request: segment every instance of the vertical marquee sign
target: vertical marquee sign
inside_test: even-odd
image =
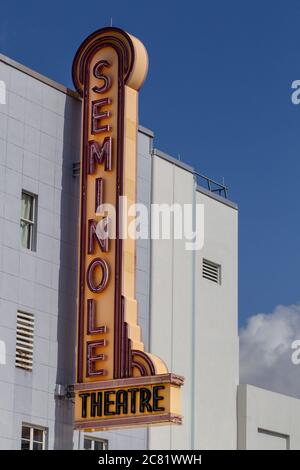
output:
[[[75,386],[75,427],[84,430],[159,423],[181,423],[179,406],[180,390],[183,378],[169,372],[161,359],[144,351],[137,319],[137,302],[135,298],[135,239],[120,237],[121,219],[119,212],[119,197],[127,197],[128,206],[135,203],[136,185],[138,91],[147,75],[148,61],[147,52],[139,40],[117,28],[104,28],[89,36],[78,49],[73,64],[73,82],[83,101],[82,124],[81,189],[80,222],[77,357],[77,382]],[[108,239],[97,232],[97,223],[108,218],[107,212],[98,210],[106,204],[114,205],[116,212],[116,236]]]

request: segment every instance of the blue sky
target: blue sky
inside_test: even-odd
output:
[[[150,71],[140,97],[140,123],[154,131],[156,136],[156,147],[191,164],[199,171],[219,180],[223,177],[230,188],[230,198],[239,204],[240,211],[239,236],[239,313],[241,326],[248,316],[260,312],[271,312],[277,304],[289,305],[300,301],[299,201],[300,197],[300,106],[293,105],[290,98],[292,81],[300,78],[300,2],[296,0],[283,1],[199,0],[187,1],[154,0],[150,2],[117,0],[106,2],[89,1],[30,1],[2,0],[0,19],[0,49],[2,53],[72,88],[70,70],[75,51],[85,37],[98,28],[109,25],[111,16],[114,24],[139,37],[147,47],[150,58]]]

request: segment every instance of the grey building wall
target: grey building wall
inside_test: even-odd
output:
[[[136,241],[136,296],[139,306],[139,323],[142,329],[142,336],[145,347],[149,352],[149,316],[150,294],[150,269],[151,247],[151,243],[150,239],[141,238]],[[148,226],[150,229],[151,182],[152,176],[152,162],[153,134],[145,128],[140,127],[138,138],[138,151],[137,174],[137,202],[142,204],[148,208]]]
[[[72,176],[72,163],[79,160],[80,122],[80,105],[79,101],[6,63],[0,60],[0,79],[5,81],[7,92],[6,105],[0,104],[0,339],[6,343],[6,365],[0,365],[0,448],[19,449],[22,422],[48,427],[48,448],[72,448],[72,406],[69,402],[54,400],[55,383],[71,383],[73,379],[74,359],[74,312],[76,308],[75,292],[77,271],[76,263],[78,183]],[[34,336],[33,371],[27,372],[15,367],[16,317],[18,309],[34,314],[35,320]],[[38,196],[36,252],[21,248],[20,228],[21,193],[23,189]]]
[[[238,361],[239,353],[238,330],[237,282],[238,276],[237,265],[238,213],[236,206],[221,203],[216,199],[208,195],[199,188],[196,195],[196,202],[204,205],[205,216],[204,231],[204,245],[202,250],[196,253],[195,268],[195,326],[196,334],[194,354],[195,366],[194,388],[195,398],[194,416],[195,420],[195,446],[207,449],[236,449],[237,443],[237,419],[236,400],[237,386],[239,382],[239,365]],[[221,283],[218,285],[203,277],[203,259],[211,261],[220,265]]]
[[[184,236],[180,239],[176,239],[175,234],[180,222],[175,219],[173,211],[170,218],[171,239],[152,239],[151,247],[151,348],[167,364],[169,371],[184,376],[186,381],[181,391],[181,411],[184,417],[182,426],[166,426],[149,429],[149,443],[151,449],[189,449],[193,447],[192,440],[193,414],[192,377],[194,373],[192,357],[193,347],[193,284],[194,280],[193,263],[194,252],[186,250],[185,246],[186,240]],[[153,155],[152,203],[157,204],[177,205],[181,208],[186,204],[194,205],[195,185],[193,173],[182,168],[163,158]]]
[[[197,250],[188,250],[185,243],[189,241],[187,234],[182,238],[176,239],[175,232],[181,224],[171,213],[171,240],[151,240],[151,308],[150,313],[151,347],[166,363],[170,371],[183,375],[186,379],[181,393],[182,399],[181,408],[183,416],[183,426],[153,428],[149,429],[149,444],[151,449],[236,449],[236,393],[238,381],[237,279],[237,207],[229,201],[219,197],[197,186],[192,168],[157,150],[153,155],[152,202],[162,204],[177,204],[182,210],[187,203],[192,208],[194,223],[199,237],[203,233],[203,245]],[[203,258],[220,266],[221,276],[220,282],[213,282],[203,277]],[[198,207],[204,211],[203,220]]]
[[[238,408],[238,449],[243,450],[300,450],[300,400],[295,398],[276,393],[250,385],[242,384],[238,386],[237,402]]]

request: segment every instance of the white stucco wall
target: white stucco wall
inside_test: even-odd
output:
[[[251,450],[255,449],[260,450],[281,450],[285,449],[300,450],[300,400],[295,398],[273,392],[249,385],[243,385],[238,386],[238,448]]]
[[[203,448],[211,449],[218,448],[235,449],[237,440],[236,431],[236,389],[238,382],[237,292],[237,209],[196,189],[194,177],[191,172],[159,156],[153,156],[152,203],[204,204],[204,247],[199,251],[187,251],[185,247],[186,240],[153,240],[151,247],[151,297],[150,334],[151,350],[164,359],[170,370],[185,377],[185,384],[182,390],[182,412],[184,419],[183,425],[149,430],[149,448],[180,449]],[[202,278],[202,261],[203,257],[222,266],[222,284],[218,285]]]
[[[236,392],[239,379],[238,348],[237,288],[237,210],[202,193],[197,190],[197,203],[204,203],[204,246],[202,250],[196,253],[195,324],[196,337],[195,348],[195,423],[195,444],[197,448],[212,449],[236,449],[237,438],[236,433]],[[216,284],[202,277],[202,264],[203,258],[221,265],[221,285]]]
[[[182,413],[184,417],[184,422],[182,426],[169,426],[153,428],[149,430],[149,447],[160,449],[190,449],[192,445],[192,377],[193,373],[192,364],[192,336],[193,288],[193,254],[184,249],[185,240],[152,240],[151,249],[151,269],[150,336],[151,351],[163,359],[170,370],[185,377],[186,382],[182,390]],[[192,173],[181,169],[154,155],[153,159],[152,182],[152,203],[180,204],[193,202],[194,182]]]

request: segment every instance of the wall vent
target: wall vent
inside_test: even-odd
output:
[[[80,162],[76,162],[72,164],[72,173],[73,177],[76,177],[80,175]]]
[[[207,279],[218,284],[221,284],[221,266],[205,259],[203,259],[202,272],[203,278]]]
[[[16,343],[16,353],[15,366],[26,370],[31,371],[33,366],[33,351],[34,329],[34,317],[32,314],[19,311],[17,313]]]

